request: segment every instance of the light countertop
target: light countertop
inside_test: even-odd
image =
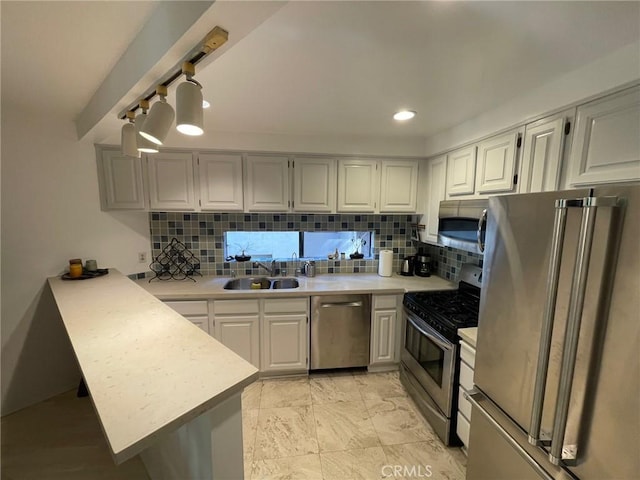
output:
[[[457,332],[460,338],[473,347],[476,348],[477,338],[477,333],[478,327],[472,327],[468,328],[457,329],[459,330]]]
[[[137,454],[155,442],[159,436],[172,431],[238,393],[258,377],[256,368],[114,269],[106,276],[80,281],[64,281],[55,276],[48,280],[114,459],[117,464]]]
[[[354,273],[350,274],[325,274],[309,278],[302,276],[297,278],[300,284],[298,288],[290,289],[240,290],[226,290],[222,287],[231,277],[217,277],[213,276],[195,277],[195,282],[188,279],[179,281],[164,281],[154,280],[150,282],[146,279],[136,280],[137,284],[151,294],[162,300],[213,299],[266,298],[272,297],[303,296],[344,293],[399,294],[412,291],[445,290],[458,288],[456,284],[436,276],[426,277],[408,277],[397,275],[385,277],[369,273]],[[276,279],[282,277],[272,277]]]

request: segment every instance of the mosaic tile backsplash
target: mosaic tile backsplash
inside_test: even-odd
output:
[[[417,222],[413,215],[358,215],[336,214],[272,214],[154,212],[149,214],[150,222],[152,254],[154,259],[173,237],[184,243],[200,260],[200,272],[204,275],[212,275],[223,276],[264,275],[264,270],[252,268],[252,262],[225,262],[224,247],[224,231],[374,231],[374,247],[375,259],[350,260],[316,260],[316,274],[337,273],[376,273],[378,269],[378,255],[380,250],[385,249],[394,250],[394,271],[398,272],[401,259],[416,252],[415,246],[410,236],[410,225]],[[278,259],[278,271],[286,269],[288,275],[293,275],[296,268],[300,268],[302,262],[289,259]]]
[[[462,264],[469,263],[483,267],[483,256],[479,254],[464,251],[449,247],[422,243],[418,243],[418,250],[426,254],[431,256],[432,266],[433,271],[440,277],[456,282],[459,280],[459,275]]]

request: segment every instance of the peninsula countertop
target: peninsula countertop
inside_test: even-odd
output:
[[[162,300],[215,299],[236,299],[249,298],[292,297],[344,293],[399,294],[413,291],[448,290],[457,288],[456,284],[437,276],[425,277],[392,275],[391,277],[384,277],[370,273],[354,273],[350,274],[324,274],[313,277],[296,277],[300,285],[296,288],[290,289],[236,290],[224,290],[224,284],[232,278],[211,276],[194,277],[194,281],[188,279],[179,281],[165,281],[142,279],[135,281],[138,285],[156,297]],[[275,279],[283,277],[268,277]]]
[[[119,464],[153,444],[162,434],[170,432],[239,393],[258,377],[256,368],[114,269],[106,276],[80,281],[64,281],[58,276],[48,280],[115,462]]]

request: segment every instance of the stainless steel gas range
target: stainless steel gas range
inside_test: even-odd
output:
[[[454,445],[460,443],[456,435],[455,415],[457,408],[457,394],[459,379],[459,361],[457,328],[477,327],[482,269],[476,265],[466,264],[462,267],[458,290],[442,291],[414,292],[405,294],[403,303],[404,307],[404,343],[401,355],[400,380],[414,400],[425,417],[446,445]]]

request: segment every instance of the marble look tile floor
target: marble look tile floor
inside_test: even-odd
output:
[[[243,423],[245,478],[253,480],[362,480],[416,478],[431,478],[435,480],[465,480],[466,458],[459,448],[446,448],[429,425],[418,412],[399,381],[397,372],[372,374],[347,372],[336,374],[313,374],[309,377],[258,380],[243,392]]]
[[[302,480],[307,479],[330,480],[357,480],[430,478],[434,480],[465,480],[466,458],[458,448],[446,448],[423,418],[407,395],[394,372],[379,374],[353,373],[312,375],[308,378],[272,379],[257,381],[244,390],[242,401],[245,478],[256,480]],[[2,442],[1,474],[2,480],[86,480],[103,479],[146,480],[148,476],[138,456],[117,467],[113,462],[89,398],[76,398],[74,390],[2,418],[1,424]]]

